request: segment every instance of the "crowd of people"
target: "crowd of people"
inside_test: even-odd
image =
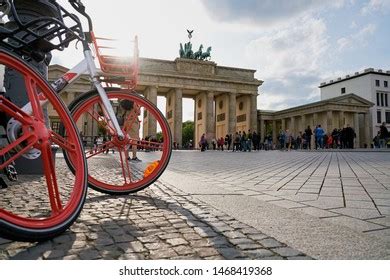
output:
[[[226,150],[231,150],[234,152],[242,151],[243,152],[250,152],[253,150],[260,150],[262,147],[261,139],[259,134],[255,132],[252,133],[250,129],[247,132],[243,131],[244,132],[239,131],[234,134],[228,134],[224,137],[221,137],[217,139],[212,139],[209,144],[205,134],[202,135],[199,144],[200,150],[203,151],[210,149],[223,151]]]
[[[249,131],[238,132],[217,139],[213,139],[208,141],[205,134],[202,135],[198,144],[201,151],[212,150],[230,150],[234,152],[250,152],[253,150],[267,150],[278,149],[282,150],[315,149],[354,149],[356,134],[354,129],[348,124],[341,128],[335,128],[327,133],[319,123],[313,130],[309,125],[305,130],[295,135],[288,129],[284,130],[280,129],[277,139],[273,139],[271,134],[266,135],[263,140],[259,133]],[[380,126],[380,130],[370,146],[374,148],[385,147],[390,147],[390,134],[387,129],[385,123]]]
[[[278,144],[280,149],[312,149],[312,141],[314,145],[314,149],[354,149],[354,139],[356,138],[356,134],[353,128],[348,124],[342,128],[336,128],[331,132],[326,132],[320,124],[313,129],[309,126],[302,132],[301,130],[296,137],[287,129],[279,131]]]

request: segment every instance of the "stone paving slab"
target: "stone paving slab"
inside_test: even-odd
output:
[[[329,233],[330,239],[342,234],[340,239],[345,241],[345,248],[353,249],[353,242],[347,241],[346,236],[355,236],[357,242],[362,242],[366,245],[372,243],[385,248],[381,253],[371,252],[366,254],[366,258],[389,258],[390,243],[386,235],[389,223],[379,222],[381,218],[387,219],[390,215],[390,156],[389,152],[345,151],[297,152],[266,151],[247,153],[238,153],[209,151],[204,153],[195,152],[183,153],[178,152],[173,156],[181,159],[179,166],[173,161],[169,169],[171,173],[161,179],[171,182],[179,189],[194,195],[206,202],[226,211],[239,220],[247,222],[256,218],[256,213],[245,213],[248,202],[257,207],[274,210],[267,212],[272,217],[275,225],[286,219],[282,215],[294,216],[279,209],[281,208],[303,214],[298,216],[304,220],[309,216],[318,219],[315,224],[326,232],[326,226],[332,223],[335,236]],[[272,222],[250,224],[261,230],[288,243],[291,247],[300,248],[298,243],[286,237],[290,232],[270,230]],[[319,258],[364,258],[364,250],[370,247],[363,246],[361,252],[357,254],[329,250],[322,255],[312,251],[302,251]],[[213,198],[193,190],[209,187],[202,182],[212,182],[218,186],[212,188],[214,193]],[[185,186],[174,182],[173,178],[178,178],[184,173],[198,183],[191,184],[187,180]],[[315,247],[320,250],[321,244],[326,250],[327,244],[319,243]],[[229,191],[236,191],[236,197],[229,196]],[[217,196],[218,191],[227,195]],[[243,209],[236,208],[242,202]],[[370,237],[378,237],[370,242]],[[202,181],[198,181],[197,177],[202,177]],[[337,246],[343,247],[340,242]]]

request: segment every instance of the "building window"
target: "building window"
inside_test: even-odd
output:
[[[52,131],[57,132],[55,133],[59,133],[60,123],[61,122],[56,121],[52,121],[51,123],[51,127]]]
[[[377,111],[377,123],[380,124],[382,123],[381,115],[381,111]]]
[[[380,81],[379,80],[375,80],[375,83],[378,88],[380,85]]]
[[[384,81],[384,87],[387,88],[388,86],[388,81]]]
[[[346,92],[346,88],[344,87],[342,88],[341,89],[341,94],[345,94]]]
[[[385,106],[388,107],[388,94],[384,94],[385,102]]]
[[[385,94],[381,93],[381,105],[383,108],[384,104],[384,95]]]
[[[377,101],[377,106],[380,106],[380,93],[378,92],[376,93]]]
[[[386,111],[388,112],[385,112],[385,120],[387,124],[390,124],[390,111]]]

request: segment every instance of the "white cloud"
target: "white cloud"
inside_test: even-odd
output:
[[[363,15],[367,15],[376,12],[380,12],[384,14],[388,13],[390,10],[390,0],[370,0],[369,2],[365,4],[361,10],[361,12]]]
[[[353,20],[350,25],[350,28],[353,29],[357,28],[358,26],[356,22],[356,21]]]
[[[261,93],[260,100],[260,105],[261,109],[277,110],[318,100],[319,96],[318,86],[320,82],[321,70],[328,59],[327,53],[330,47],[328,40],[327,28],[325,22],[321,19],[307,16],[290,22],[290,25],[282,29],[272,30],[249,43],[245,51],[246,59],[259,69],[258,77],[265,80],[264,84],[260,89]]]
[[[354,3],[350,0],[293,0],[264,0],[260,1],[256,0],[248,0],[244,1],[240,0],[227,0],[223,1],[217,0],[202,0],[203,4],[207,7],[208,12],[219,21],[239,22],[267,24],[274,24],[280,22],[285,22],[295,18],[300,17],[305,14],[321,10],[344,7],[348,3]]]
[[[284,79],[292,73],[297,76],[304,75],[318,70],[320,66],[320,62],[324,57],[329,46],[327,38],[326,26],[323,20],[307,17],[293,22],[290,26],[283,29],[275,30],[263,35],[249,43],[246,50],[246,56],[248,60],[252,60],[253,64],[258,65],[260,69],[261,76],[265,78]]]
[[[339,51],[343,51],[353,49],[357,47],[359,47],[366,46],[368,42],[369,37],[375,33],[376,29],[376,25],[374,24],[368,24],[356,33],[348,36],[347,37],[343,37],[337,40],[338,48]]]

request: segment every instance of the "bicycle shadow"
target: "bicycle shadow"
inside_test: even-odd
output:
[[[186,259],[202,259],[198,246],[206,246],[214,249],[221,254],[228,249],[230,255],[238,258],[242,257],[240,251],[234,247],[224,235],[217,231],[208,222],[188,208],[184,208],[178,203],[164,198],[152,197],[147,194],[142,194],[119,196],[102,195],[89,195],[80,217],[70,229],[61,235],[49,241],[38,243],[31,243],[13,242],[0,245],[0,249],[12,253],[8,259],[15,260],[56,259],[84,259],[88,260],[99,259],[143,259],[180,257]],[[172,239],[177,235],[183,236],[178,229],[174,229],[167,219],[175,219],[181,223],[181,229],[196,234],[192,228],[204,229],[209,236],[199,236],[195,240],[183,241],[184,244],[177,247],[171,246],[161,234],[172,235]],[[179,247],[185,251],[181,256],[177,251]],[[159,255],[151,255],[159,250]]]

